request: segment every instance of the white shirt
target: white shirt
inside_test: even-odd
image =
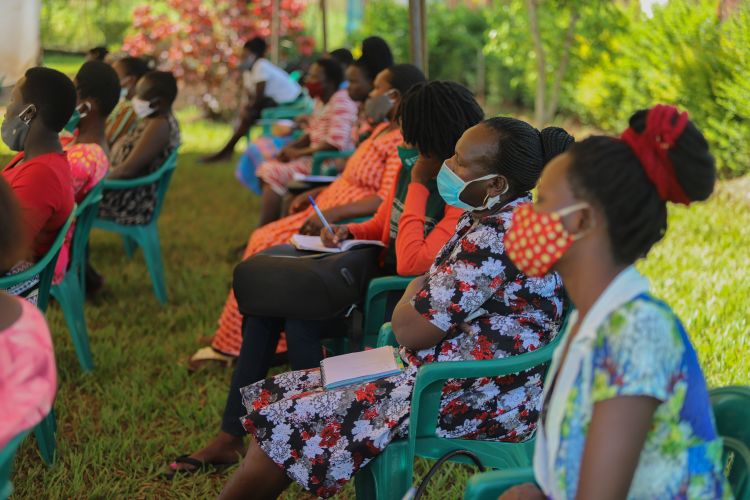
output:
[[[279,104],[291,102],[299,96],[301,91],[300,85],[292,80],[286,72],[273,64],[265,58],[261,58],[256,61],[250,70],[243,73],[243,85],[250,94],[255,94],[256,85],[261,82],[265,82],[265,96],[271,98]]]

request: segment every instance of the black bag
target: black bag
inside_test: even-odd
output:
[[[290,245],[279,245],[267,249],[246,259],[234,269],[233,288],[240,312],[244,315],[250,315],[308,320],[330,319],[344,315],[355,305],[363,301],[370,280],[380,274],[378,262],[381,247],[371,246],[356,248],[340,253],[320,253],[298,250]]]

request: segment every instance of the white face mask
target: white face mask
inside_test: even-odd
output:
[[[134,111],[137,116],[142,119],[151,115],[154,111],[150,102],[134,96],[131,100],[131,104]]]

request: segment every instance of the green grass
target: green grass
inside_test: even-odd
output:
[[[174,456],[197,449],[217,430],[231,372],[227,369],[188,376],[184,362],[197,346],[197,338],[212,333],[230,284],[233,262],[228,259],[228,250],[245,241],[256,220],[257,202],[233,178],[233,164],[204,167],[197,164],[198,155],[216,149],[227,133],[227,127],[195,121],[195,111],[180,112],[185,146],[159,223],[171,302],[164,308],[156,302],[141,254],[129,261],[124,256],[120,240],[97,230],[92,235],[93,262],[107,278],[107,288],[98,300],[85,306],[96,370],[92,375],[82,375],[59,308],[52,304],[48,317],[53,332],[59,372],[59,390],[56,406],[59,427],[58,462],[50,469],[42,464],[33,439],[27,439],[17,455],[15,476],[16,498],[209,498],[216,496],[227,476],[206,476],[163,482],[157,475]],[[656,293],[670,303],[683,319],[695,344],[711,386],[750,381],[747,298],[750,294],[750,254],[750,212],[745,204],[722,193],[692,209],[673,209],[668,236],[641,267],[652,280]],[[430,498],[460,498],[469,468],[453,467],[433,480]],[[339,498],[353,498],[353,488],[349,485]],[[300,498],[300,490],[293,487],[285,498]],[[423,475],[426,466],[421,460],[416,469]]]

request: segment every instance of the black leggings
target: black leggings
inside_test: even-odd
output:
[[[323,358],[321,339],[346,334],[347,320],[340,318],[329,320],[316,321],[254,316],[244,316],[242,325],[243,341],[233,374],[222,421],[221,430],[233,436],[244,436],[246,432],[238,419],[247,413],[241,401],[240,388],[244,387],[265,378],[273,360],[280,334],[283,330],[286,335],[289,362],[292,370],[297,370],[318,367]]]

